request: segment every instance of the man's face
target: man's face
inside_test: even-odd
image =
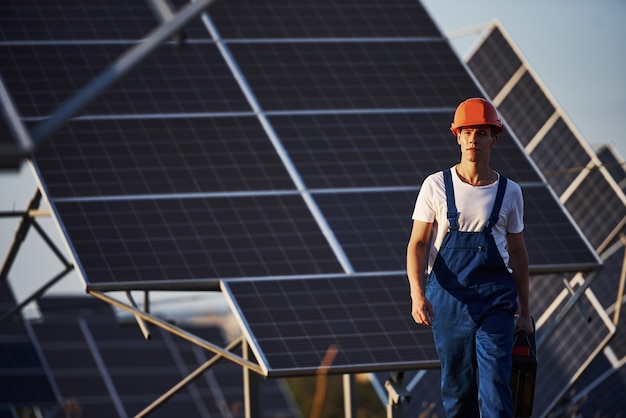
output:
[[[489,157],[491,149],[494,145],[497,138],[492,135],[492,129],[491,125],[475,125],[475,126],[462,127],[457,136],[457,140],[463,156],[471,161],[476,161]]]

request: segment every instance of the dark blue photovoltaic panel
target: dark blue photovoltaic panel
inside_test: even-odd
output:
[[[294,189],[294,184],[257,118],[249,116],[222,118],[176,118],[72,121],[39,148],[35,159],[39,168],[45,176],[48,192],[56,199],[62,198],[107,196],[159,195],[181,193],[231,192]]]
[[[312,279],[272,280],[234,280],[222,282],[222,288],[252,344],[265,374],[269,377],[296,375],[315,375],[328,349],[336,349],[336,355],[329,369],[329,373],[339,373],[380,370],[390,371],[421,368],[438,368],[438,360],[430,328],[415,324],[410,315],[410,302],[407,279],[403,274],[390,276],[342,277]]]
[[[162,47],[131,71],[119,82],[90,104],[82,114],[99,115],[143,114],[156,113],[185,113],[251,111],[231,72],[214,44],[210,43],[188,44],[182,52],[166,46]],[[121,54],[132,47],[132,43],[105,43],[94,45],[61,43],[52,45],[32,44],[0,45],[0,59],[2,63],[2,75],[22,116],[47,116],[115,61]]]
[[[517,136],[524,146],[528,144],[553,114],[555,112],[555,108],[529,72],[526,72],[515,85],[510,92],[498,107],[499,110],[511,129]]]
[[[528,250],[532,273],[541,273],[545,271],[578,271],[596,268],[598,264],[596,256],[583,241],[579,239],[580,233],[572,223],[567,219],[563,207],[554,198],[546,186],[523,188],[525,207],[525,239]],[[568,265],[573,268],[567,268]]]
[[[611,185],[599,170],[595,169],[590,171],[578,187],[576,193],[572,194],[565,203],[565,206],[570,212],[594,248],[598,248],[609,236],[618,232],[618,226],[623,226],[622,222],[626,216],[626,207]]]
[[[324,2],[322,1],[262,0],[251,2],[244,0],[228,0],[228,2],[216,2],[208,11],[224,39],[290,38],[341,38],[358,37],[363,38],[386,37],[441,37],[439,30],[418,1],[390,0],[383,2],[365,2],[356,0]]]
[[[338,42],[232,43],[229,48],[261,105],[267,111],[327,110],[332,109],[379,109],[453,107],[464,99],[481,94],[459,61],[449,44],[440,40],[426,42],[395,41],[391,42]]]
[[[406,267],[406,251],[411,225],[411,216],[418,190],[414,189],[409,191],[357,193],[325,193],[315,194],[315,198],[356,272],[381,271],[403,271]]]
[[[458,162],[460,151],[456,140],[448,128],[451,118],[449,112],[431,113],[402,113],[276,116],[269,118],[276,132],[280,137],[291,158],[299,169],[304,182],[309,189],[333,188],[419,186],[428,175],[445,167],[450,167]],[[517,181],[541,181],[520,148],[505,132],[493,150],[494,168]]]
[[[66,222],[67,232],[90,283],[115,283],[118,287],[126,283],[137,288],[150,288],[150,283],[177,282],[181,286],[202,282],[214,283],[223,278],[341,273],[340,266],[328,243],[299,195],[279,195],[273,196],[207,198],[122,200],[71,202],[58,202],[55,208]]]
[[[310,189],[333,188],[415,186],[420,184],[427,175],[436,170],[443,161],[448,167],[457,161],[458,146],[452,135],[448,135],[446,127],[450,117],[447,113],[417,113],[388,113],[376,114],[312,115],[278,116],[270,118],[276,132],[283,139],[283,143],[291,158],[299,169],[304,182]]]
[[[533,150],[531,156],[550,184],[558,195],[563,194],[572,183],[576,177],[580,175],[585,169],[591,160],[591,156],[572,132],[562,118],[559,118]]]
[[[597,151],[597,155],[603,165],[617,184],[621,187],[622,191],[626,192],[626,162],[624,162],[622,157],[618,156],[613,148],[608,146],[604,146]]]
[[[43,2],[35,0],[3,0],[0,4],[0,41],[38,41],[54,39],[67,41],[106,40],[137,40],[145,37],[160,24],[150,6],[150,2],[144,1],[76,0],[54,0]],[[190,36],[196,38],[200,37],[209,38],[199,20],[189,23],[185,30]],[[179,6],[186,3],[177,0]]]
[[[491,31],[480,46],[467,61],[468,66],[472,72],[481,82],[488,96],[492,98],[497,96],[501,90],[511,78],[522,66],[522,62],[504,36],[498,27],[493,27]]]

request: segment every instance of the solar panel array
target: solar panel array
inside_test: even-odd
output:
[[[10,416],[16,412],[15,408],[35,405],[42,407],[53,405],[58,401],[56,387],[46,368],[45,362],[36,340],[30,331],[28,323],[24,322],[19,313],[0,322],[0,416]],[[0,280],[0,317],[17,306],[13,293],[6,280]]]
[[[67,408],[79,409],[84,417],[135,416],[197,368],[211,358],[212,354],[159,328],[151,328],[151,340],[143,340],[135,323],[125,325],[117,318],[109,305],[89,297],[45,297],[38,302],[43,316],[41,323],[33,324],[33,329],[58,388],[64,407],[48,408],[49,417],[65,417]],[[240,366],[227,361],[219,361],[151,412],[150,416],[160,417],[183,416],[230,416],[243,408],[243,375]],[[300,416],[279,380],[265,380],[260,383],[260,391],[263,402],[262,417],[282,416],[295,418]],[[185,328],[197,336],[224,347],[226,343],[220,329],[214,326],[189,326]]]
[[[420,183],[430,173],[458,162],[458,148],[448,129],[456,104],[482,92],[418,1],[396,0],[375,4],[353,0],[308,2],[231,0],[215,2],[206,14],[188,27],[185,46],[165,45],[41,145],[33,160],[46,196],[71,249],[86,287],[97,290],[217,289],[222,280],[243,327],[268,375],[313,373],[328,342],[345,337],[332,329],[333,321],[351,327],[335,371],[430,366],[436,360],[430,344],[410,322],[404,268],[411,213]],[[31,128],[124,51],[136,45],[157,23],[145,2],[34,2],[11,0],[0,5],[0,53],[3,75],[24,120]],[[523,185],[526,204],[526,240],[534,273],[596,268],[601,262],[522,149],[531,138],[515,138],[505,131],[493,153],[494,168]],[[335,309],[338,297],[344,303],[367,301],[362,307],[369,318],[385,318],[377,338],[367,336],[350,311]],[[287,286],[320,286],[328,290],[308,300],[310,310],[302,314],[298,304],[284,308],[292,293],[272,290]],[[314,308],[328,314],[318,330],[305,327]],[[275,312],[303,318],[277,328]],[[269,317],[255,316],[265,304]],[[306,341],[304,345],[289,345],[290,339]],[[540,122],[539,116],[528,112],[529,120]],[[406,354],[407,345],[423,348]],[[274,326],[274,337],[263,333]]]
[[[626,359],[626,312],[624,308],[622,299],[622,307],[617,318],[615,318],[618,300],[620,279],[626,258],[626,248],[619,244],[606,251],[603,270],[593,283],[591,289],[595,298],[613,321],[617,320],[617,329],[609,342],[603,349],[575,383],[572,388],[573,402],[585,416],[595,414],[607,416],[618,415],[625,409],[626,401],[623,397],[624,378]],[[626,295],[622,294],[622,298]]]
[[[419,3],[405,0],[374,5],[351,1],[304,4],[234,1],[214,3],[203,18],[191,23],[183,49],[167,44],[41,145],[35,156],[36,166],[56,215],[70,242],[87,286],[96,289],[217,287],[218,279],[402,271],[412,203],[424,176],[458,161],[458,148],[447,130],[456,103],[481,92]],[[32,126],[123,52],[136,44],[157,23],[144,3],[52,3],[41,10],[36,3],[16,2],[4,6],[0,51],[4,64],[3,73],[20,112]],[[519,146],[505,133],[494,155],[497,170],[527,186],[528,218],[538,220],[528,226],[528,243],[534,270],[598,265],[598,261],[550,195]],[[541,232],[550,224],[567,231],[565,238]],[[540,217],[534,208],[553,206],[548,219]],[[46,28],[36,32],[24,31],[25,24]]]

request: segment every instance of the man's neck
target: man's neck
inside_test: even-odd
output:
[[[497,174],[490,168],[488,164],[475,164],[460,162],[462,163],[457,164],[455,168],[458,176],[463,182],[475,186],[481,186],[491,184],[497,181]]]

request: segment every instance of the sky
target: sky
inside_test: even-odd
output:
[[[621,132],[621,121],[626,118],[626,76],[624,72],[626,41],[626,1],[622,0],[423,0],[422,2],[443,33],[450,36],[470,28],[483,27],[493,21],[499,21],[513,40],[543,84],[585,140],[593,147],[608,143],[613,145],[622,159],[626,156],[626,137]],[[24,299],[61,271],[62,267],[35,232],[31,231],[23,246],[9,277],[19,301]],[[25,209],[37,186],[29,167],[25,166],[18,172],[0,172],[0,212]],[[13,240],[19,218],[0,218],[0,256],[3,260]],[[84,292],[76,274],[71,274],[51,289],[50,293]],[[459,55],[463,58],[479,38],[477,34],[451,38],[452,44]],[[64,251],[56,227],[50,219],[43,218],[38,221]]]

